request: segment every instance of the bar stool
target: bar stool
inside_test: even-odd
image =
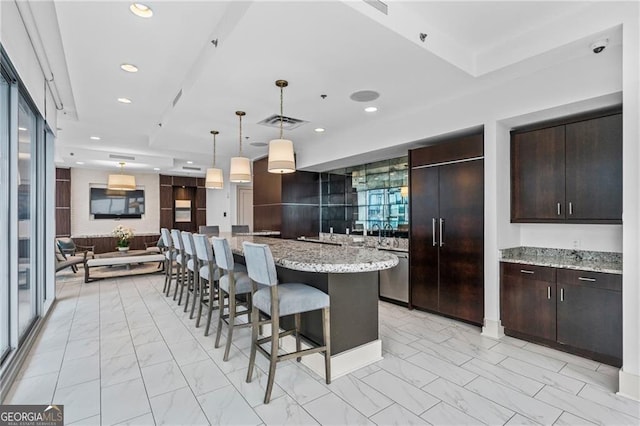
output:
[[[265,394],[264,403],[269,403],[273,386],[276,366],[277,362],[294,358],[299,361],[302,356],[324,351],[326,384],[330,384],[331,380],[330,361],[331,357],[330,342],[330,300],[328,294],[306,284],[296,283],[279,284],[277,277],[275,265],[271,251],[267,245],[243,242],[244,254],[249,276],[253,282],[269,286],[258,289],[254,283],[253,306],[251,315],[252,333],[252,340],[249,364],[246,381],[251,382],[257,349],[270,360],[268,382]],[[322,313],[324,346],[316,346],[302,351],[299,330],[301,313],[321,309]],[[280,338],[295,333],[296,341],[296,351],[278,356],[279,342]],[[295,329],[280,332],[280,316],[295,315]],[[265,323],[271,323],[271,336],[258,340],[258,327]],[[259,321],[259,311],[271,316],[271,320]],[[272,343],[270,352],[264,349],[261,345],[268,342]]]
[[[184,308],[185,313],[188,309],[190,296],[193,296],[191,306],[190,319],[192,319],[195,311],[196,300],[198,296],[199,268],[200,270],[199,262],[197,257],[192,233],[187,231],[182,231],[182,237],[184,245],[184,249],[187,258],[186,269],[186,283],[181,290],[180,301],[182,296],[182,291],[186,285],[186,290],[187,290]]]
[[[173,300],[176,300],[179,286],[181,289],[183,288],[187,261],[187,257],[184,249],[184,245],[180,230],[172,229],[171,234],[174,245],[176,252],[176,264],[177,268],[176,273],[176,286],[174,290]],[[182,289],[180,293],[180,299],[177,305],[180,305],[182,296]]]
[[[218,236],[219,234],[219,226],[217,225],[201,225],[200,227],[199,225],[198,233],[207,235],[209,237],[214,236]]]
[[[220,308],[218,322],[218,327],[216,337],[215,348],[219,348],[219,343],[223,320],[228,324],[226,345],[223,360],[227,362],[232,340],[233,331],[235,327],[246,327],[250,326],[249,316],[251,312],[251,301],[252,283],[247,273],[236,269],[234,263],[233,255],[227,240],[223,238],[213,237],[212,240],[214,253],[217,265],[222,270],[223,274],[220,278],[219,283],[219,304]],[[237,305],[236,296],[243,294],[247,296],[247,310],[236,312]],[[247,323],[240,324],[236,324],[236,317],[247,314]],[[224,307],[228,307],[228,314],[224,314]],[[225,298],[229,300],[225,305]]]
[[[163,291],[168,297],[173,277],[173,265],[176,258],[177,253],[173,244],[170,232],[167,228],[161,228],[161,235],[162,241],[166,249],[164,253],[165,257],[165,279],[164,284]]]
[[[249,225],[232,225],[232,236],[234,236],[240,233],[248,233],[250,232]]]
[[[214,301],[219,300],[218,283],[220,276],[220,272],[216,264],[211,243],[206,235],[196,233],[193,237],[195,245],[197,257],[201,264],[199,272],[200,280],[200,300],[195,327],[199,327],[202,314],[203,305],[207,310],[207,315],[206,326],[204,334],[208,336],[211,322],[212,312],[219,306],[214,306]]]

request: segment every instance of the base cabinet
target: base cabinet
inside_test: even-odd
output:
[[[621,366],[622,354],[622,306],[621,275],[508,263],[501,263],[501,318],[506,334],[540,343],[616,366]]]

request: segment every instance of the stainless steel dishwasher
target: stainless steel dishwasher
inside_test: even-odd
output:
[[[393,268],[379,271],[379,293],[381,297],[405,303],[408,303],[408,290],[409,286],[408,281],[408,253],[406,252],[387,250],[389,251],[397,256],[399,260],[398,265]]]

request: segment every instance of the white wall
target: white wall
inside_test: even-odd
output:
[[[235,193],[237,185],[228,183],[228,174],[225,178],[225,184],[223,189],[206,189],[207,201],[207,225],[218,225],[221,232],[231,232],[231,224],[235,222],[235,216],[232,216],[231,205],[231,193]]]
[[[105,219],[95,220],[90,213],[89,187],[93,184],[106,186],[109,174],[119,172],[116,170],[112,171],[75,168],[71,168],[71,236],[87,235],[110,234],[117,225],[121,225],[133,228],[135,233],[159,233],[160,226],[159,211],[159,176],[155,174],[140,174],[130,173],[135,176],[137,188],[145,190],[145,213],[141,219]]]

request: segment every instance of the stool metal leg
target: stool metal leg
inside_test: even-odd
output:
[[[326,383],[329,384],[331,383],[331,362],[330,364],[331,356],[330,329],[330,309],[331,308],[327,307],[322,310],[323,330],[323,337],[325,348],[325,369]]]
[[[223,360],[224,361],[228,361],[234,326],[235,326],[236,306],[236,302],[235,297],[229,296],[229,309],[227,334],[227,338]]]
[[[206,286],[205,282],[209,282],[201,277],[200,276],[199,283],[199,288],[200,300],[198,304],[198,310],[196,318],[196,323],[195,325],[197,329],[200,325],[201,318],[202,314],[202,300],[206,292],[207,287]]]
[[[182,265],[181,263],[177,263],[176,272],[176,287],[175,285],[173,300],[175,301],[177,297],[178,292],[178,288],[182,286],[183,274],[182,269]]]
[[[195,268],[195,270],[192,274],[192,279],[193,297],[190,315],[189,319],[193,319],[196,303],[202,296],[200,289],[200,280],[198,268]]]
[[[210,328],[212,318],[213,308],[213,302],[216,295],[220,293],[215,289],[215,281],[211,283],[210,282],[209,291],[209,301],[208,308],[207,321],[204,335],[208,337]]]
[[[259,315],[257,307],[252,307],[251,314],[251,327],[252,331],[250,352],[249,363],[246,380],[247,383],[251,382],[252,375],[255,362],[257,339],[258,341]]]
[[[300,313],[296,313],[294,316],[295,327],[296,347],[296,352],[300,352],[301,350],[300,329]],[[299,362],[301,361],[301,357],[297,357],[296,359],[298,363]]]
[[[220,289],[219,296],[219,311],[218,324],[215,343],[214,345],[215,349],[219,347],[219,342],[222,328],[224,311],[225,305],[225,298],[228,296],[224,290]]]
[[[278,310],[274,310],[272,306],[272,322],[271,321],[272,329],[271,338],[270,361],[268,379],[264,401],[265,404],[269,403],[273,387],[273,384],[275,376],[275,372],[278,360],[279,336],[279,317],[277,314]],[[272,297],[272,304],[273,305],[277,305],[277,297],[274,301]]]

